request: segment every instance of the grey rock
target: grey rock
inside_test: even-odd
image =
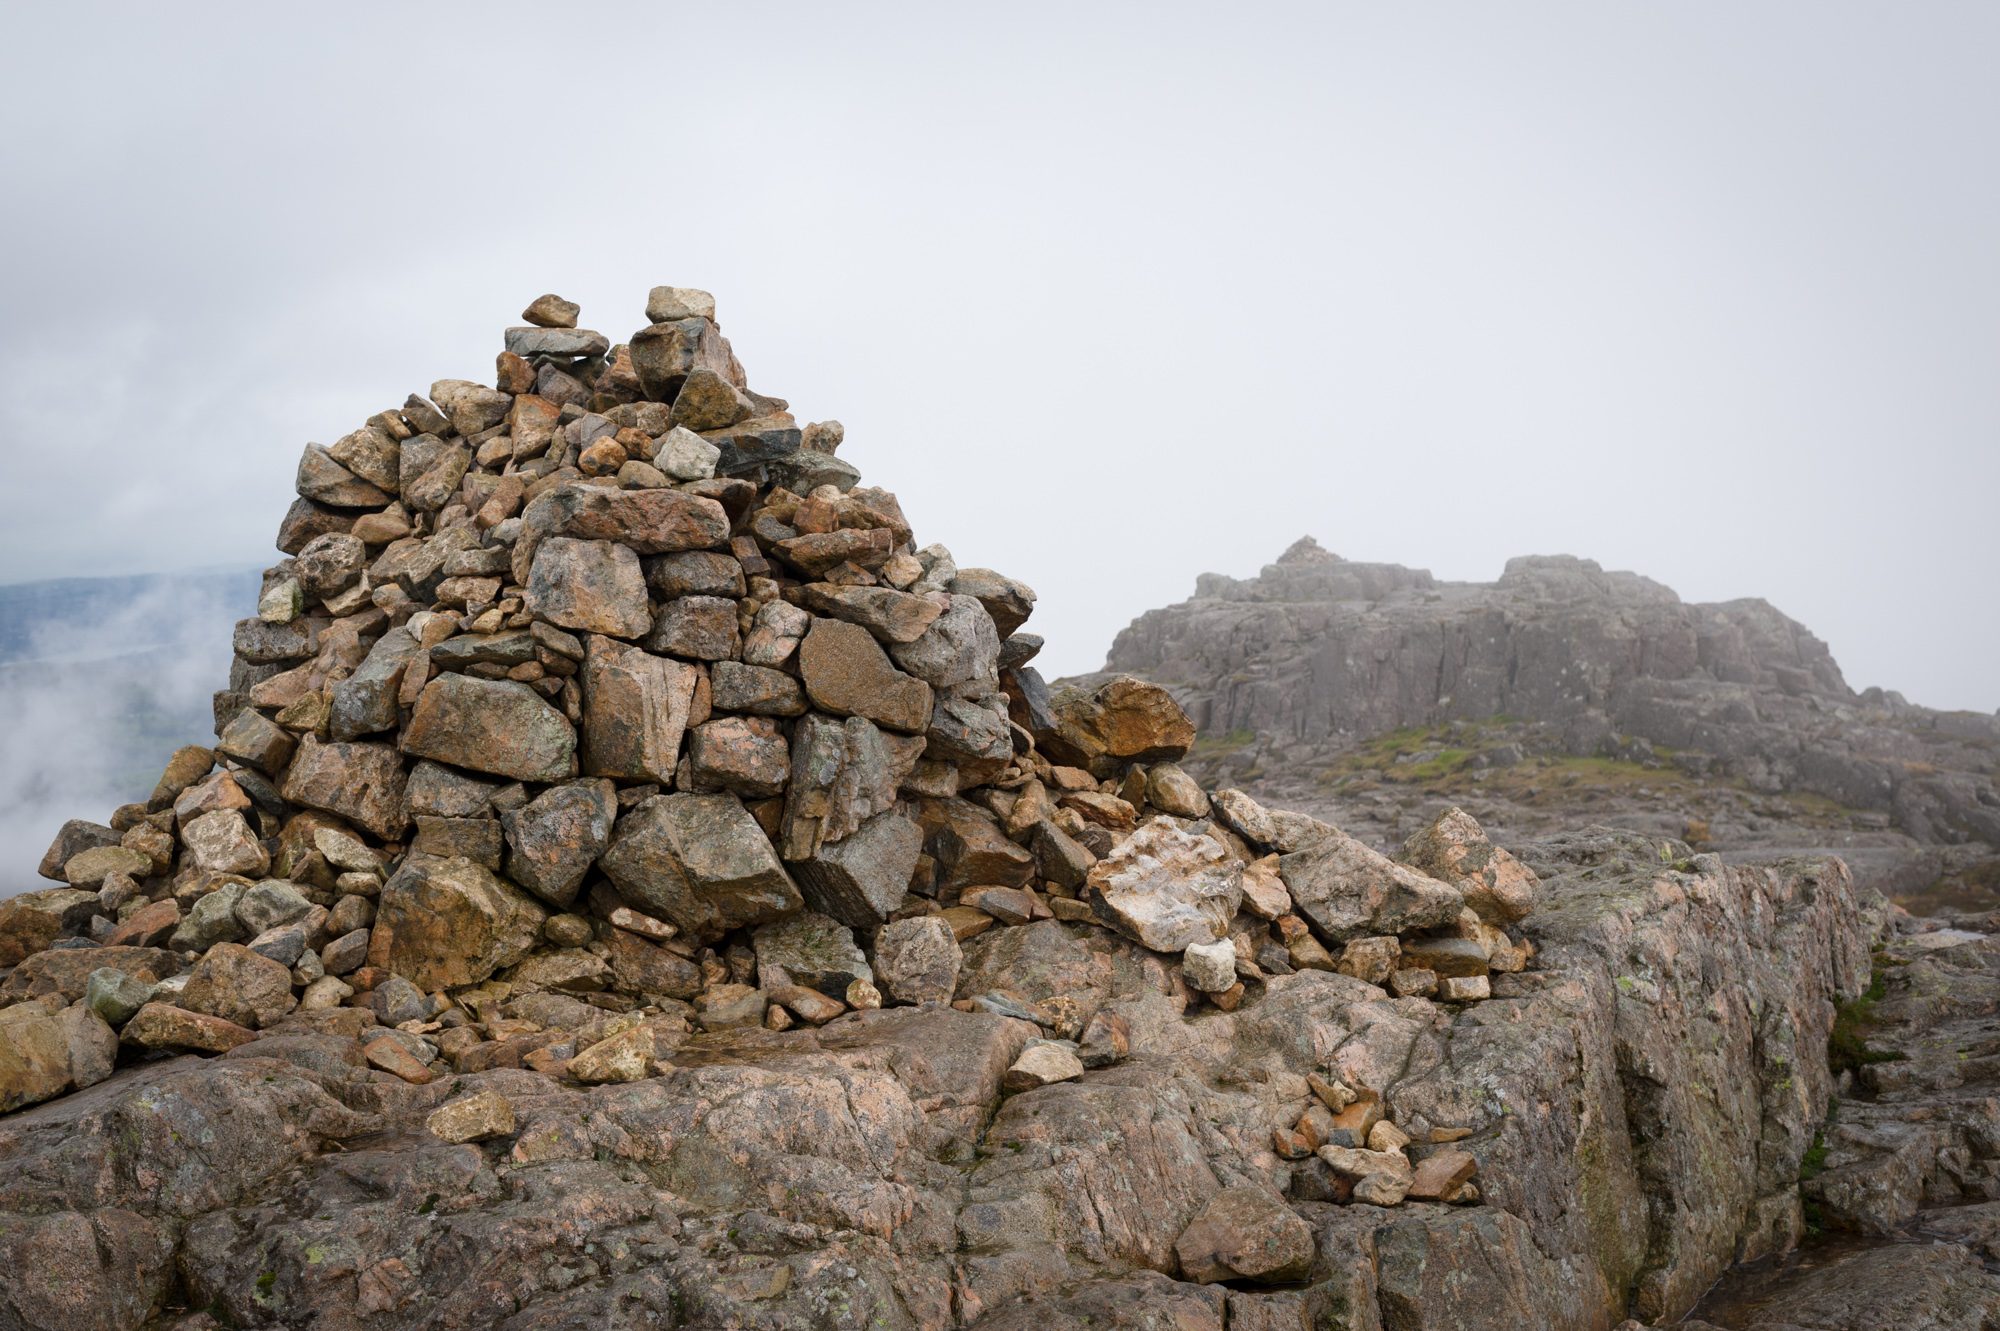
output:
[[[783,974],[792,983],[803,985],[833,997],[843,997],[856,980],[872,980],[872,969],[849,928],[835,920],[809,911],[763,925],[753,930],[753,943],[760,978]]]
[[[867,819],[850,835],[837,842],[823,844],[817,852],[792,864],[806,902],[812,909],[855,928],[871,928],[887,919],[904,901],[924,843],[924,833],[918,823],[892,808]]]
[[[803,900],[760,828],[733,794],[681,794],[651,797],[618,821],[610,847],[600,858],[600,866],[629,902],[677,927],[691,941],[710,941],[730,930],[781,918],[800,910]]]

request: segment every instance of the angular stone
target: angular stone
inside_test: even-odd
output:
[[[296,1006],[289,967],[236,944],[222,942],[210,948],[190,973],[178,1002],[189,1011],[220,1018],[242,1027],[257,1029],[274,1024]]]
[[[925,840],[921,826],[899,812],[892,808],[871,817],[841,841],[823,844],[818,851],[792,865],[806,900],[812,909],[856,928],[870,928],[888,918],[903,903]]]
[[[1013,635],[1030,616],[1036,599],[1034,591],[1025,584],[989,569],[970,568],[959,570],[950,582],[949,591],[955,595],[969,595],[979,600],[989,613],[1001,638]]]
[[[1228,990],[1237,982],[1236,953],[1233,944],[1226,938],[1212,942],[1191,944],[1183,952],[1183,978],[1191,988],[1207,993],[1220,993]]]
[[[712,596],[684,596],[663,604],[646,645],[651,651],[700,660],[715,661],[730,659],[738,654],[740,641],[736,602],[728,598]]]
[[[574,775],[576,735],[568,720],[530,688],[520,684],[447,673],[426,684],[402,738],[403,752],[474,770],[529,781],[554,782]]]
[[[665,323],[694,318],[713,321],[716,314],[715,298],[709,293],[698,289],[669,286],[656,286],[650,290],[644,311],[650,324]]]
[[[711,368],[697,367],[684,380],[673,402],[673,419],[676,426],[695,431],[721,430],[753,416],[757,413],[757,406],[724,375]]]
[[[942,599],[915,595],[884,587],[846,586],[813,582],[803,589],[807,608],[819,614],[865,628],[885,644],[914,644],[938,620],[945,608]]]
[[[556,785],[521,808],[502,814],[508,848],[507,876],[552,905],[565,908],[575,900],[588,870],[609,844],[617,813],[616,787],[610,780],[595,779]]]
[[[898,666],[940,690],[951,690],[976,684],[990,690],[998,686],[999,636],[985,607],[975,597],[955,595],[947,597],[949,605],[918,638],[893,645],[888,650]]]
[[[81,929],[87,924],[99,905],[99,891],[80,888],[52,888],[28,892],[0,903],[0,967],[16,966],[29,955],[44,950],[64,932]]]
[[[512,1135],[516,1129],[516,1117],[513,1103],[499,1092],[488,1090],[451,1100],[430,1113],[425,1120],[426,1130],[442,1140],[454,1145]]]
[[[700,679],[700,668],[601,637],[592,637],[581,676],[585,711],[581,759],[583,771],[591,775],[671,784]]]
[[[347,678],[334,686],[329,717],[331,737],[337,741],[346,741],[396,728],[399,718],[400,693],[406,669],[422,648],[419,643],[403,625],[389,628],[370,649],[363,663]]]
[[[839,716],[860,716],[892,730],[913,734],[926,730],[931,718],[932,690],[928,684],[894,669],[882,647],[866,629],[836,620],[816,618],[799,649],[800,669],[807,692],[816,707]]]
[[[629,916],[635,914],[625,907],[613,912],[613,928],[607,941],[609,961],[618,989],[640,995],[663,995],[682,1000],[692,999],[702,990],[704,981],[701,969],[692,961],[625,931],[618,918],[621,912]]]
[[[1210,1198],[1174,1243],[1183,1278],[1204,1284],[1238,1280],[1259,1284],[1281,1284],[1305,1278],[1316,1254],[1313,1228],[1280,1198],[1262,1186],[1247,1184],[1224,1189]]]
[[[497,788],[495,784],[436,763],[425,761],[416,764],[409,775],[406,795],[409,812],[414,815],[445,817],[483,817],[492,814],[491,797]]]
[[[64,882],[64,867],[71,858],[84,850],[118,845],[121,835],[110,827],[80,819],[72,819],[63,824],[42,858],[37,871],[42,878]]]
[[[388,1033],[364,1041],[361,1051],[367,1062],[376,1069],[392,1074],[413,1085],[427,1085],[435,1076],[430,1067],[415,1055],[406,1044]]]
[[[296,741],[290,733],[262,713],[252,708],[245,708],[232,718],[219,735],[216,751],[269,775],[276,775],[283,770],[295,751]]]
[[[114,1028],[123,1026],[139,1009],[152,999],[158,984],[107,966],[90,972],[83,1004]]]
[[[1443,1001],[1460,1002],[1484,1000],[1491,997],[1490,979],[1487,975],[1440,977],[1438,997]]]
[[[949,924],[939,916],[920,916],[888,922],[875,935],[874,973],[877,984],[890,998],[906,1004],[949,1003],[954,995],[964,956]]]
[[[1280,871],[1299,912],[1326,938],[1335,942],[1360,934],[1394,934],[1452,923],[1464,905],[1457,889],[1387,859],[1337,829],[1320,824],[1306,846],[1281,857]]]
[[[309,444],[302,455],[295,478],[295,488],[303,500],[330,508],[378,508],[390,502],[393,497],[383,489],[360,478],[334,459],[326,448],[316,444]]]
[[[1088,880],[1096,913],[1114,928],[1156,952],[1182,952],[1190,946],[1223,939],[1241,901],[1241,867],[1215,838],[1187,833],[1165,817],[1145,821],[1091,869]]]
[[[294,573],[305,596],[314,601],[330,598],[358,581],[368,562],[364,543],[350,533],[328,533],[317,537],[307,544],[293,560]]]
[[[1191,819],[1205,817],[1209,813],[1210,802],[1198,783],[1175,763],[1156,763],[1148,770],[1146,776],[1146,801],[1167,814]]]
[[[1063,1043],[1045,1040],[1031,1040],[1002,1077],[1003,1090],[1017,1093],[1076,1079],[1086,1070],[1074,1051]]]
[[[797,679],[778,670],[726,660],[717,660],[711,668],[711,705],[716,711],[778,717],[799,716],[808,709],[803,690]]]
[[[693,942],[708,942],[733,929],[777,919],[799,910],[804,902],[758,825],[733,794],[680,794],[652,797],[619,820],[610,846],[598,863],[626,899],[674,925]]]
[[[390,745],[374,743],[322,743],[309,735],[303,739],[279,787],[283,798],[293,804],[332,813],[359,825],[383,840],[398,838],[406,821],[403,800],[405,775],[400,754]]]
[[[545,328],[574,328],[580,313],[580,305],[551,293],[538,297],[525,308],[521,317],[530,324]]]
[[[881,568],[893,552],[895,541],[892,533],[881,529],[844,529],[827,532],[806,534],[777,540],[772,551],[787,565],[809,578],[819,578],[844,565],[850,564],[865,569]]]
[[[1037,912],[1037,901],[1033,894],[1024,889],[999,886],[982,886],[965,889],[960,895],[961,904],[980,910],[1005,925],[1022,925],[1033,920]]]
[[[1448,1200],[1477,1175],[1477,1161],[1469,1152],[1455,1148],[1444,1148],[1433,1151],[1415,1165],[1407,1194],[1409,1200],[1440,1202]]]
[[[462,859],[442,860],[412,854],[383,888],[372,933],[370,960],[407,979],[426,992],[478,983],[526,956],[538,940],[548,912],[532,898],[477,864]]]
[[[850,928],[835,920],[809,911],[762,925],[752,932],[759,976],[768,984],[773,976],[783,975],[788,983],[803,985],[832,996],[842,996],[856,980],[872,979],[872,971]]]
[[[1460,889],[1466,905],[1490,923],[1502,925],[1525,917],[1532,909],[1539,880],[1535,873],[1504,849],[1494,846],[1471,816],[1454,806],[1408,840],[1404,848],[1405,859],[1416,869]]]
[[[601,332],[569,326],[553,327],[532,326],[509,328],[503,337],[506,350],[524,358],[538,358],[547,357],[571,359],[604,356],[610,349],[609,341]]]
[[[109,1077],[115,1059],[117,1038],[100,1017],[88,1009],[70,1008],[52,1014],[38,1004],[28,1003],[0,1010],[0,1114],[59,1095],[70,1089],[92,1085]]]
[[[127,1022],[120,1033],[123,1042],[142,1048],[220,1054],[259,1038],[255,1031],[223,1018],[188,1010],[165,1002],[154,1001],[146,1004]]]
[[[214,873],[261,876],[269,866],[269,856],[239,811],[219,810],[195,818],[182,827],[181,836],[188,855],[197,868]]]
[[[727,374],[731,357],[727,342],[708,318],[692,316],[658,321],[634,334],[629,342],[631,362],[646,396],[653,401],[672,402],[690,373],[701,367]]]
[[[753,800],[783,794],[791,766],[787,742],[776,722],[763,718],[723,717],[706,722],[689,732],[688,756],[691,790],[728,790]]]
[[[153,873],[152,859],[142,852],[118,844],[82,850],[69,858],[63,866],[64,879],[74,888],[94,891],[102,886],[106,879],[115,874],[124,874],[138,880]]]
[[[784,858],[795,861],[811,857],[820,846],[843,839],[869,818],[895,803],[897,788],[921,753],[922,740],[886,735],[862,717],[851,717],[841,723],[813,713],[799,720],[792,735],[791,772],[779,841]]]
[[[418,513],[436,512],[449,502],[458,489],[473,460],[472,450],[462,442],[425,434],[407,441],[402,449],[400,467],[402,502],[408,510]]]
[[[704,480],[714,477],[722,451],[719,447],[687,429],[677,426],[661,439],[655,454],[655,463],[670,479],[681,482]]]
[[[1118,762],[1176,761],[1187,753],[1195,738],[1195,727],[1170,693],[1159,686],[1127,676],[1118,676],[1092,689],[1068,688],[1052,696],[1053,732],[1036,734],[1037,745],[1054,761],[1086,766],[1104,758]]]
[[[651,1030],[643,1026],[635,1026],[590,1046],[571,1059],[567,1069],[568,1074],[584,1084],[628,1083],[640,1080],[649,1075],[654,1058],[655,1046]]]
[[[1448,936],[1413,936],[1403,939],[1400,944],[1401,964],[1407,967],[1429,969],[1441,978],[1484,976],[1489,972],[1487,949],[1475,940],[1452,935]]]
[[[742,564],[729,555],[708,551],[685,551],[679,553],[653,557],[645,561],[646,582],[653,593],[663,601],[691,595],[739,598],[747,590]]]
[[[428,396],[444,414],[458,434],[469,437],[499,424],[504,420],[512,399],[510,395],[471,381],[448,379],[432,383]]]
[[[440,818],[420,814],[414,818],[416,832],[410,843],[411,852],[441,858],[465,858],[497,872],[503,861],[503,833],[499,820],[492,818]]]
[[[608,541],[588,541],[565,537],[552,537],[543,541],[536,552],[525,592],[529,611],[565,628],[623,638],[639,638],[652,626],[643,571],[637,554],[628,547]]]
[[[938,888],[942,891],[985,885],[1024,886],[1033,881],[1037,868],[1036,855],[1007,838],[988,813],[964,800],[949,800],[926,806],[925,820],[930,832],[931,851],[939,866]]]
[[[196,899],[170,938],[168,946],[181,951],[204,951],[218,942],[233,941],[248,936],[236,918],[235,909],[248,887],[239,881],[222,883]]]
[[[525,583],[537,545],[548,536],[614,541],[642,555],[714,548],[728,542],[730,523],[725,509],[713,499],[673,489],[618,490],[601,485],[570,484],[552,487],[528,503],[521,516],[521,530],[515,546],[513,569],[516,579]]]

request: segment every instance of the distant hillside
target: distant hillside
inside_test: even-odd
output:
[[[0,586],[0,898],[36,885],[35,865],[63,820],[84,815],[102,819],[118,804],[145,796],[173,748],[211,736],[211,694],[228,683],[231,625],[254,610],[260,574],[246,571],[65,579]]]
[[[1882,689],[1852,690],[1823,642],[1763,600],[1689,604],[1658,582],[1571,557],[1515,558],[1494,584],[1441,582],[1423,570],[1342,560],[1305,538],[1251,580],[1204,574],[1190,600],[1141,615],[1115,639],[1106,669],[1139,674],[1172,688],[1203,730],[1196,770],[1395,841],[1446,802],[1459,802],[1514,836],[1596,819],[1694,839],[1721,850],[1835,849],[1894,891],[2000,875],[1988,858],[2000,841],[2000,717],[1922,708]]]

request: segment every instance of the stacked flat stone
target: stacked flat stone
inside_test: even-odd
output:
[[[646,1075],[672,1047],[664,1027],[822,1024],[856,1008],[932,1001],[1013,1012],[1006,993],[959,994],[960,942],[988,929],[1051,919],[1107,928],[1177,957],[1189,995],[1232,1008],[1268,973],[1334,967],[1405,994],[1480,999],[1488,972],[1526,964],[1505,927],[1526,911],[1533,876],[1448,819],[1399,866],[1314,820],[1264,810],[1238,791],[1206,793],[1178,767],[1195,729],[1164,689],[1129,677],[1053,693],[1035,671],[1029,587],[918,541],[894,494],[861,484],[836,421],[799,425],[784,400],[752,391],[705,292],[662,286],[647,301],[648,325],[621,345],[576,324],[576,305],[544,295],[506,335],[494,386],[446,379],[304,457],[255,617],[238,624],[229,688],[216,696],[217,743],[178,751],[149,800],[62,830],[41,871],[67,884],[0,905],[0,1005],[37,997],[87,1045],[62,1084],[85,1084],[125,1051],[222,1051],[284,1023],[352,1031],[378,1069],[413,1079],[507,1063],[606,1081]],[[1091,1039],[1031,1011],[1059,1046],[1018,1075],[1028,1085],[1083,1071]]]

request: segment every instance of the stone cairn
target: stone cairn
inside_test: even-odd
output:
[[[65,884],[0,903],[0,1112],[106,1078],[121,1059],[227,1051],[277,1029],[350,1034],[379,1072],[411,1081],[513,1065],[589,1083],[656,1076],[691,1029],[817,1025],[884,1004],[950,1003],[1019,1017],[1043,1028],[1006,1078],[1013,1091],[1071,1078],[1124,1056],[1131,1033],[1108,1011],[1091,1020],[999,993],[958,994],[962,940],[1048,918],[1106,929],[1175,960],[1188,998],[1233,1011],[1267,974],[1336,968],[1401,997],[1474,1002],[1530,955],[1510,926],[1529,911],[1535,878],[1455,810],[1412,841],[1398,864],[1312,818],[1263,808],[1238,790],[1206,792],[1179,767],[1195,729],[1166,691],[1131,677],[1053,694],[1032,667],[1031,589],[916,540],[894,494],[860,484],[836,421],[799,425],[784,401],[752,391],[703,291],[656,287],[628,344],[576,326],[577,305],[544,295],[506,335],[494,386],[444,379],[328,446],[307,445],[255,617],[238,624],[230,688],[216,696],[217,743],[176,752],[148,801],[62,828],[40,872]],[[1372,1091],[1313,1078],[1318,1103],[1276,1145],[1294,1160],[1317,1152],[1368,1201],[1471,1198],[1470,1156],[1438,1151],[1414,1171]],[[447,1136],[485,1133],[484,1108],[451,1104],[432,1126]]]

